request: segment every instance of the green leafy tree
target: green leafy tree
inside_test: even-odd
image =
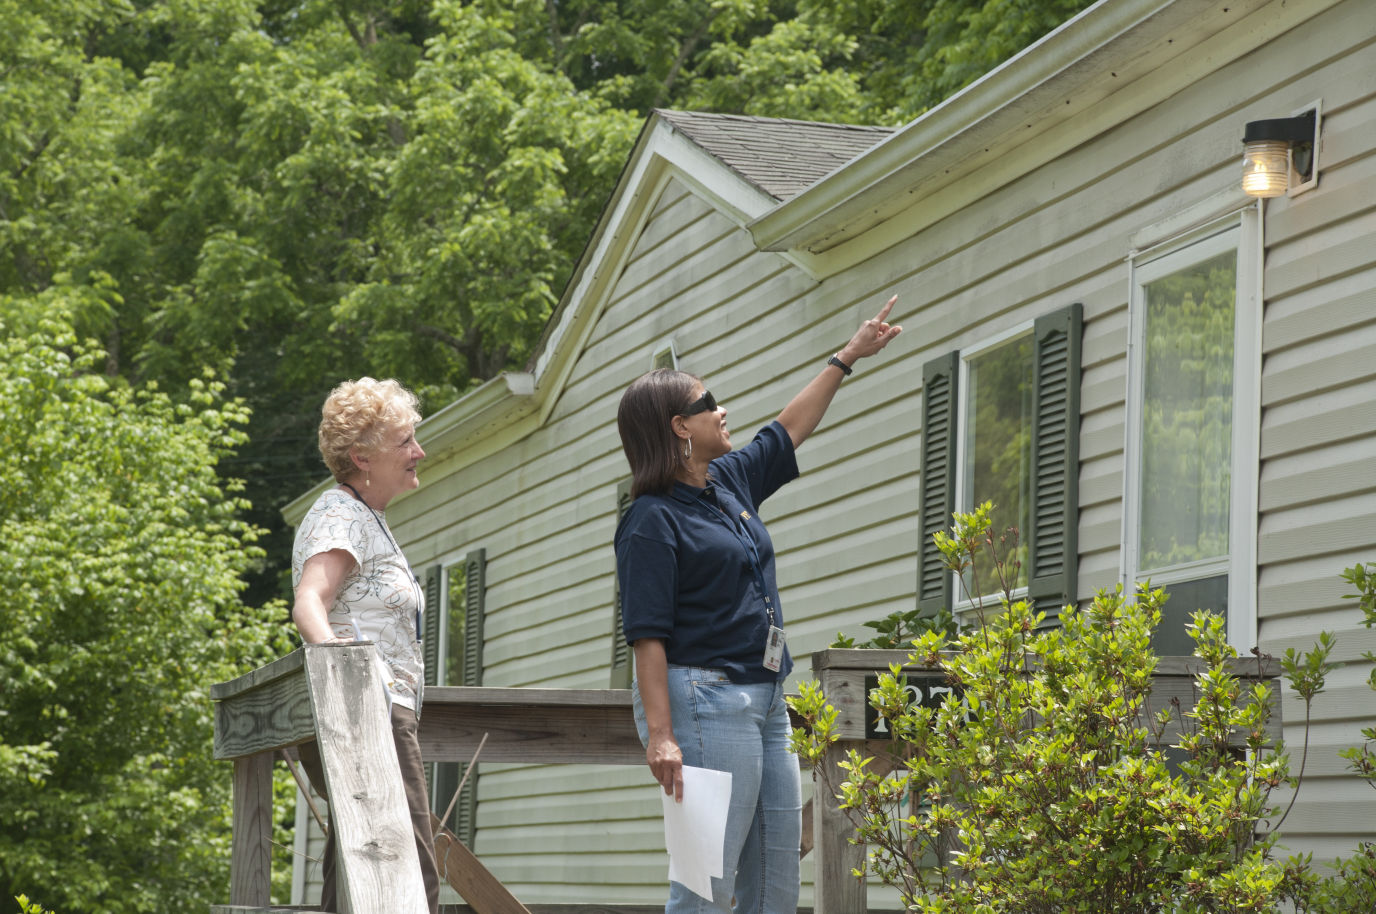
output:
[[[284,646],[269,636],[263,615],[239,605],[240,578],[256,533],[236,516],[242,504],[216,473],[216,462],[243,441],[244,408],[223,400],[218,382],[193,380],[182,403],[152,387],[137,389],[103,375],[104,351],[76,340],[67,324],[47,319],[34,334],[0,339],[0,442],[11,456],[0,469],[0,584],[7,596],[0,623],[0,883],[11,896],[27,891],[65,914],[113,914],[197,909],[226,891],[228,872],[228,770],[211,758],[212,710],[207,686],[267,660]],[[48,296],[55,312],[63,302]]]
[[[837,4],[828,0],[799,0],[799,15],[820,31],[849,35],[856,43],[847,65],[859,83],[861,102],[855,122],[899,124],[918,116],[997,66],[1093,3],[1093,0],[942,0],[853,0]]]
[[[415,69],[408,126],[412,136],[392,162],[376,236],[377,256],[369,263],[368,277],[348,291],[332,312],[338,325],[353,328],[366,339],[364,356],[383,373],[428,379],[434,394],[457,392],[445,379],[490,377],[511,365],[524,363],[596,218],[640,124],[633,118],[577,91],[562,74],[548,72],[514,51],[512,15],[451,2],[437,2],[432,10],[437,29]]]

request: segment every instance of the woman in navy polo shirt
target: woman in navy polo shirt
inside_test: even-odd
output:
[[[632,472],[632,504],[618,528],[615,540],[625,638],[635,651],[635,718],[650,769],[667,794],[683,799],[682,765],[732,772],[732,787],[726,834],[724,878],[712,880],[712,902],[673,881],[665,914],[733,911],[760,914],[794,914],[799,893],[800,787],[797,760],[788,750],[790,726],[782,689],[793,664],[784,637],[772,542],[757,512],[762,501],[798,474],[793,451],[813,432],[855,361],[880,351],[902,330],[885,322],[897,296],[869,321],[749,444],[733,453],[724,409],[694,375],[660,368],[637,379],[624,393],[618,412],[618,429]]]

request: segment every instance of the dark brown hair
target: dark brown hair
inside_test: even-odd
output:
[[[618,428],[624,451],[632,472],[631,494],[634,498],[646,493],[663,494],[669,492],[684,462],[681,442],[672,430],[672,419],[691,404],[699,379],[693,375],[672,369],[656,369],[637,378],[626,390],[621,399],[617,416]]]

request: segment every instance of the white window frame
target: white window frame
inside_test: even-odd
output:
[[[1224,216],[1129,256],[1129,315],[1125,425],[1124,501],[1120,580],[1129,594],[1144,576],[1140,567],[1141,471],[1141,418],[1144,381],[1145,319],[1144,287],[1151,282],[1229,250],[1235,250],[1237,284],[1235,301],[1231,484],[1230,489],[1229,552],[1226,557],[1151,570],[1150,579],[1155,587],[1221,574],[1228,574],[1227,634],[1229,643],[1244,655],[1257,643],[1256,591],[1257,493],[1259,484],[1262,278],[1263,258],[1261,210],[1259,203]]]
[[[668,367],[675,370],[679,370],[679,359],[676,346],[675,338],[671,336],[663,339],[651,349],[650,370],[660,367]],[[669,364],[665,366],[660,366],[661,357],[667,355]]]
[[[968,416],[970,384],[970,361],[994,349],[1024,337],[1031,338],[1035,329],[1035,321],[1026,321],[982,339],[972,346],[959,349],[955,430],[955,451],[954,498],[955,510],[962,513],[974,507],[966,507],[970,484],[966,471]],[[977,600],[964,598],[960,574],[952,571],[952,615],[960,622],[976,611]],[[1025,585],[1012,591],[1013,601],[1024,599],[1029,591]],[[1027,530],[1020,530],[1020,542],[1025,542]],[[998,608],[996,601],[992,606],[986,604],[986,611]],[[983,596],[993,596],[997,602],[1000,594]]]

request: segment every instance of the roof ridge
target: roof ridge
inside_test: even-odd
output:
[[[850,124],[842,122],[812,120],[780,117],[676,109],[654,108],[651,114],[657,114],[667,120],[682,118],[706,120],[713,119],[761,122],[840,129],[849,129],[890,133],[898,131],[899,127],[871,124]]]

